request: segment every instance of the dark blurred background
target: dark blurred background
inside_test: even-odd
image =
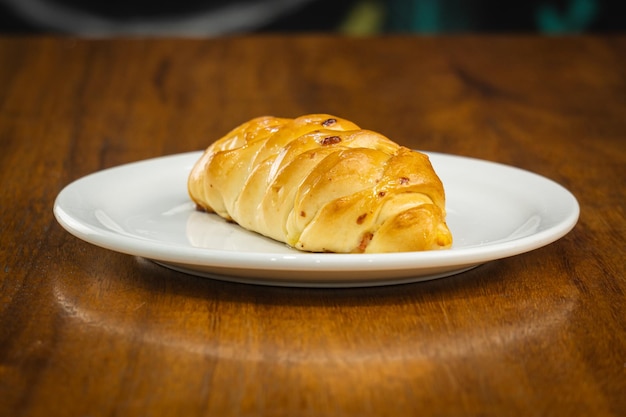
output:
[[[626,27],[626,15],[622,12],[624,0],[538,0],[516,1],[476,0],[233,0],[113,0],[0,0],[0,32],[8,34],[57,33],[96,37],[136,35],[141,36],[189,36],[198,37],[261,32],[334,32],[352,35],[365,35],[385,33],[476,33],[529,32],[547,34],[604,33],[623,31]]]

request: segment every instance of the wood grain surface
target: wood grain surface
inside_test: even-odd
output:
[[[80,40],[69,38],[0,38],[0,416],[8,416],[487,416],[626,416],[626,37],[415,37],[343,38],[323,35],[269,36],[195,40],[142,39]],[[559,241],[529,253],[497,261],[453,277],[414,284],[358,289],[296,289],[237,284],[195,277],[165,269],[146,260],[102,249],[73,237],[58,225],[51,211],[56,194],[71,181],[101,169],[148,158],[202,149],[242,121],[264,114],[291,117],[315,111],[337,114],[413,148],[481,158],[512,165],[544,175],[568,188],[578,198],[582,212],[576,228]]]

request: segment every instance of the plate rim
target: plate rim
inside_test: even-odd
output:
[[[108,174],[113,170],[124,170],[144,164],[169,163],[175,160],[198,159],[203,151],[191,151],[145,159],[119,165],[94,172],[74,180],[62,188],[55,199],[53,209],[55,218],[66,231],[78,238],[94,245],[125,254],[147,258],[162,264],[180,263],[190,266],[229,268],[249,268],[258,271],[279,271],[324,273],[331,272],[341,273],[367,271],[391,272],[400,270],[461,265],[465,267],[514,256],[535,250],[559,240],[574,228],[580,216],[580,206],[575,196],[562,185],[544,176],[521,168],[492,161],[465,156],[426,151],[420,151],[430,156],[464,160],[471,163],[486,164],[496,168],[517,171],[519,175],[531,176],[559,190],[568,200],[569,212],[558,223],[538,232],[519,238],[490,245],[478,245],[434,251],[363,254],[313,253],[299,251],[295,249],[293,253],[283,254],[268,252],[247,252],[242,260],[241,252],[173,245],[163,241],[156,242],[134,237],[124,236],[107,229],[98,229],[75,218],[64,206],[63,201],[71,191],[83,183]]]

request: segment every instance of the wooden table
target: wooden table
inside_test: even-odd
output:
[[[299,37],[266,36],[197,40],[81,40],[57,38],[5,38],[0,40],[0,415],[5,416],[436,416],[626,416],[626,232],[626,37],[391,37],[351,39],[312,35]],[[582,213],[575,229],[557,242],[525,254],[491,262],[466,273],[439,280],[377,288],[325,289],[280,288],[224,282],[177,273],[145,260],[96,247],[70,235],[53,219],[52,202],[63,187],[86,174],[124,163],[200,149],[246,119],[265,114],[291,117],[312,112],[337,114],[413,148],[486,159],[533,171],[565,186],[578,198]]]

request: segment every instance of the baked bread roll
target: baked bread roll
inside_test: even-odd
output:
[[[426,155],[398,145],[379,133],[362,129],[348,120],[325,114],[311,114],[292,119],[271,117],[259,117],[244,123],[208,147],[191,171],[188,181],[188,193],[199,209],[214,213],[245,228],[282,242],[303,251],[349,253],[372,253],[418,251],[449,248],[453,239],[445,221],[445,198],[443,186]]]

